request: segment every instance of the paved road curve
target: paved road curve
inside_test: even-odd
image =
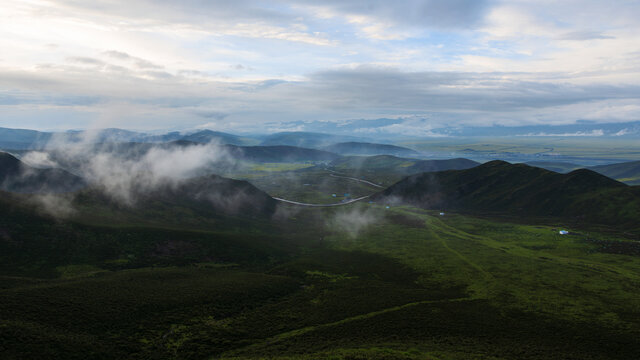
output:
[[[370,197],[372,195],[368,195],[362,197],[341,202],[337,203],[327,204],[313,204],[305,203],[274,197],[273,198],[278,201],[286,203],[291,204],[302,206],[315,207],[327,207],[340,206],[350,204]],[[383,188],[383,186],[361,179],[351,177],[334,175],[335,174],[330,174],[331,177],[342,178],[356,181],[360,182],[379,188]]]
[[[315,207],[329,207],[345,205],[359,201],[367,198],[371,196],[369,195],[343,202],[328,204],[314,204],[304,203],[273,197],[273,199],[274,199],[281,202],[302,206]]]
[[[343,178],[353,180],[367,184],[378,188],[385,188],[382,186],[369,181],[361,179],[351,177],[334,175],[335,174],[330,174],[330,176],[338,178]]]

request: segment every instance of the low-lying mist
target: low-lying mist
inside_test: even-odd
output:
[[[329,227],[336,230],[347,234],[354,239],[367,230],[371,226],[384,220],[384,213],[377,209],[367,207],[355,206],[345,210],[341,209],[337,210],[327,223]]]

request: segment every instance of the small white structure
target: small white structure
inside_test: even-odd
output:
[[[569,231],[565,230],[560,230],[559,233],[561,235],[565,235],[569,234]]]
[[[386,209],[389,209],[391,207],[387,206],[386,205]]]
[[[444,212],[440,212],[439,214],[440,216],[444,216],[446,214]]]

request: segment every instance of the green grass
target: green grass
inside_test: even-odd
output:
[[[139,357],[145,358],[153,354],[164,357],[175,355],[175,347],[189,335],[183,332],[193,324],[231,316],[258,304],[283,295],[299,287],[296,281],[285,277],[234,271],[203,269],[195,267],[127,270],[76,280],[58,280],[44,284],[28,285],[0,291],[0,317],[3,321],[0,330],[4,358],[19,357],[40,357],[81,358],[83,354],[65,347],[79,341],[79,350],[94,348],[84,355],[90,358]],[[43,343],[36,340],[48,339]]]
[[[0,285],[0,354],[2,358],[253,359],[631,359],[640,352],[640,257],[608,252],[614,244],[624,251],[636,243],[617,234],[573,228],[571,223],[530,224],[428,211],[408,206],[386,208],[381,204],[353,204],[341,208],[299,209],[268,225],[258,222],[247,222],[217,230],[209,221],[190,230],[161,228],[151,224],[107,226],[96,223],[59,222],[11,211],[2,218]],[[357,232],[349,226],[349,222],[363,221]],[[339,218],[347,218],[346,226],[335,226]],[[560,227],[571,231],[571,235],[558,235]]]

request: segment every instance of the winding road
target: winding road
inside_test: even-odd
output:
[[[325,204],[315,204],[305,203],[274,197],[272,198],[278,201],[290,204],[302,206],[313,207],[329,207],[340,206],[349,204],[363,200],[370,197],[372,195],[368,195],[354,199],[337,203]],[[384,188],[384,187],[369,181],[352,177],[333,175],[335,174],[329,174],[329,176],[337,178],[342,178],[360,182],[372,186],[379,188]]]
[[[315,204],[303,203],[274,197],[272,198],[278,201],[290,204],[312,207],[329,207],[345,205],[359,201],[367,198],[371,196],[369,195],[358,198],[346,201],[337,203],[325,204]]]
[[[378,188],[385,188],[382,186],[366,180],[356,178],[344,176],[339,176],[332,174],[329,175],[332,177],[349,179],[367,184]]]

